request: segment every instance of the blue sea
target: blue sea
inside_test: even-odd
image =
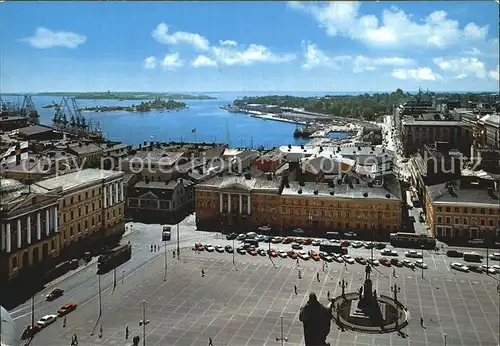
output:
[[[215,142],[226,143],[233,147],[251,147],[255,148],[262,146],[269,148],[290,144],[295,145],[305,143],[304,139],[294,139],[293,133],[297,125],[286,123],[253,118],[246,114],[228,113],[218,107],[232,103],[236,97],[276,94],[303,96],[322,96],[326,94],[348,94],[346,93],[299,93],[295,92],[263,93],[242,92],[240,93],[204,93],[218,99],[212,100],[185,100],[188,109],[176,111],[153,111],[145,113],[118,112],[85,112],[81,113],[88,119],[98,123],[108,139],[131,144],[138,144],[144,141],[180,141]],[[54,109],[42,107],[53,102],[60,103],[62,97],[44,96],[32,96],[33,101],[40,115],[40,123],[51,125]],[[79,107],[97,106],[128,105],[136,104],[142,102],[137,100],[77,100]],[[2,100],[17,103],[22,103],[23,98],[16,96],[2,96]],[[337,133],[332,136],[339,138],[345,137],[344,133]]]

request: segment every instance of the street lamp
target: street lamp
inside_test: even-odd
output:
[[[179,222],[177,225],[177,258],[179,261],[180,257],[180,246],[179,229]]]
[[[166,281],[167,273],[167,244],[165,240],[164,243],[164,276],[163,281]]]
[[[143,346],[145,346],[146,335],[145,328],[147,324],[149,324],[150,320],[146,320],[146,302],[147,301],[143,300],[143,319],[139,321],[139,326],[142,326],[143,332]]]
[[[421,246],[422,250],[421,255],[422,253],[422,258],[421,273],[422,279],[424,279],[424,245]]]
[[[285,341],[288,341],[287,337],[284,337],[283,326],[283,316],[281,316],[280,319],[280,338],[276,337],[276,341],[281,341],[281,346],[283,346]]]

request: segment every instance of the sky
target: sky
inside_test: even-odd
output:
[[[0,92],[89,91],[209,92],[266,91],[393,91],[398,88],[412,93],[420,88],[435,91],[499,91],[498,1],[462,2],[209,2],[4,2],[0,7]]]

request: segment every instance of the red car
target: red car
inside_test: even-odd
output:
[[[277,253],[275,249],[271,249],[267,251],[268,255],[271,257],[277,257]]]
[[[391,267],[391,261],[385,258],[381,258],[379,261],[381,264],[387,267]]]
[[[28,324],[22,334],[21,339],[24,340],[32,338],[36,333],[40,331],[40,329],[41,329],[39,325],[35,324],[34,326]]]
[[[61,306],[59,310],[56,312],[58,312],[58,316],[63,316],[69,313],[77,308],[77,304],[76,304],[68,303],[70,304],[65,304]]]

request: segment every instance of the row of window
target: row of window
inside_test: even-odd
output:
[[[500,227],[500,219],[496,220],[492,218],[488,219],[480,218],[479,220],[479,224],[480,226],[484,226],[495,227],[495,226]],[[457,225],[469,225],[469,217],[454,217],[453,219],[454,223],[452,224]],[[470,220],[470,225],[475,226],[479,225],[478,224],[478,219],[475,217],[471,217]],[[444,223],[447,224],[451,224],[452,218],[453,217],[447,216],[444,219]],[[440,214],[437,217],[437,221],[438,225],[443,223],[443,218]]]
[[[172,201],[168,201],[152,199],[147,199],[129,198],[128,201],[128,206],[132,208],[155,209],[170,210],[175,208],[176,203]]]
[[[62,201],[62,208],[66,207],[66,201],[68,201],[68,205],[72,205],[76,202],[80,202],[83,200],[87,200],[89,197],[89,190],[86,191],[75,195],[70,196],[72,197],[64,198]],[[91,188],[90,193],[91,197],[99,196],[101,193],[101,187],[97,187],[92,189]]]
[[[484,239],[485,235],[485,231],[476,229],[464,229],[456,228],[454,229],[446,227],[441,227],[437,226],[436,229],[436,233],[437,237],[468,237],[471,239]],[[496,237],[500,239],[500,230],[496,230]]]
[[[282,207],[281,210],[281,214],[286,215],[299,215],[315,217],[329,217],[348,218],[352,217],[360,219],[374,219],[383,220],[396,219],[400,219],[400,213],[380,212],[364,212],[356,211],[352,212],[346,211],[340,212],[342,211],[335,212],[331,211],[317,210],[297,209],[293,209]]]
[[[71,225],[69,228],[69,237],[71,240],[75,235],[79,235],[83,232],[86,233],[89,228],[89,220],[87,218],[81,222],[77,222],[75,229]],[[123,209],[124,208],[120,207],[112,210],[110,214],[109,210],[106,214],[107,221],[110,222],[112,217],[114,220],[118,215],[118,217],[123,214]],[[93,229],[97,224],[101,222],[101,213],[96,216],[92,216],[90,220],[91,228]],[[64,242],[67,236],[65,230],[62,234]]]
[[[94,212],[96,209],[96,201],[97,203],[97,208],[101,209],[102,204],[100,198],[99,200],[93,201],[92,200],[91,204],[86,204],[85,207],[85,214],[83,214],[84,215],[88,215],[89,211]],[[74,220],[75,216],[74,210],[70,210],[69,215],[70,216],[69,221]],[[78,207],[78,217],[82,217],[82,207],[80,207],[82,206]],[[63,213],[63,222],[67,222],[67,213]],[[90,211],[90,205],[92,207]]]
[[[458,207],[453,207],[455,208],[447,207],[442,207],[438,206],[437,208],[437,212],[443,212],[443,210],[447,213],[451,213],[453,209],[453,213],[462,214],[460,213],[466,214],[470,213],[471,214],[480,214],[484,215],[488,214],[491,215],[495,215],[500,214],[500,208],[480,208]]]

